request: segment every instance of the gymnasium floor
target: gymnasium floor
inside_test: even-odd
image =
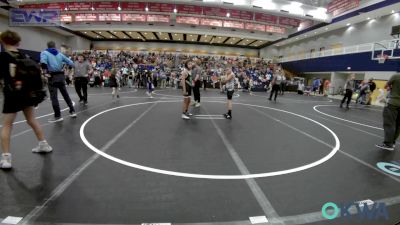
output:
[[[29,151],[37,144],[32,132],[24,122],[15,124],[12,141],[13,171],[0,171],[0,221],[10,216],[24,218],[19,224],[57,225],[100,224],[148,224],[153,223],[203,225],[229,225],[250,224],[267,219],[269,224],[359,224],[394,225],[400,218],[400,177],[384,172],[376,166],[377,162],[390,162],[400,160],[399,146],[395,152],[382,152],[373,146],[383,140],[381,108],[356,106],[348,110],[338,108],[338,103],[322,97],[300,96],[290,93],[278,97],[277,103],[268,101],[265,93],[236,93],[234,100],[233,120],[225,120],[220,116],[227,111],[225,107],[226,97],[215,90],[202,91],[202,106],[191,111],[196,115],[191,121],[185,121],[180,118],[182,99],[178,90],[157,90],[154,99],[149,99],[143,90],[123,89],[120,99],[111,100],[110,88],[96,89],[90,88],[89,106],[76,105],[77,119],[68,118],[68,110],[64,110],[65,121],[51,125],[46,121],[53,115],[50,101],[40,105],[37,114],[54,152],[46,155],[34,154]],[[329,201],[337,204],[367,200],[386,204],[389,215],[389,219],[365,220],[337,218],[329,221],[321,216],[321,207]],[[78,99],[73,89],[68,89],[74,101]],[[20,114],[17,121],[23,120]]]

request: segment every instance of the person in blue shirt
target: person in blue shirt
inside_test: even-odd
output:
[[[313,83],[313,91],[315,96],[317,92],[318,91],[321,84],[321,80],[318,78],[314,78]]]
[[[59,89],[65,101],[69,107],[70,111],[69,110],[71,118],[76,118],[75,110],[72,102],[65,86],[65,75],[63,69],[65,64],[69,66],[74,67],[73,61],[68,58],[57,50],[55,42],[51,41],[47,43],[47,49],[41,53],[40,58],[41,67],[48,78],[48,83],[50,95],[51,100],[54,112],[54,118],[48,121],[51,122],[58,122],[64,120],[61,116],[61,112],[60,108],[57,94],[58,94],[57,90]]]

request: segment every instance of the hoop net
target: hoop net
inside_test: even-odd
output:
[[[378,58],[378,63],[380,64],[384,64],[387,59],[388,59],[388,55],[382,54],[384,55],[379,55]]]

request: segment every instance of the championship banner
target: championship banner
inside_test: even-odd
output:
[[[60,10],[58,9],[10,9],[9,14],[9,26],[59,26],[60,24]]]

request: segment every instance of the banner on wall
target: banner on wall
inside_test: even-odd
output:
[[[10,9],[9,14],[9,26],[59,26],[60,24],[60,10],[56,9]]]
[[[332,13],[333,16],[336,16],[355,8],[357,8],[360,4],[360,0],[332,0],[328,5],[327,11],[328,13]]]

